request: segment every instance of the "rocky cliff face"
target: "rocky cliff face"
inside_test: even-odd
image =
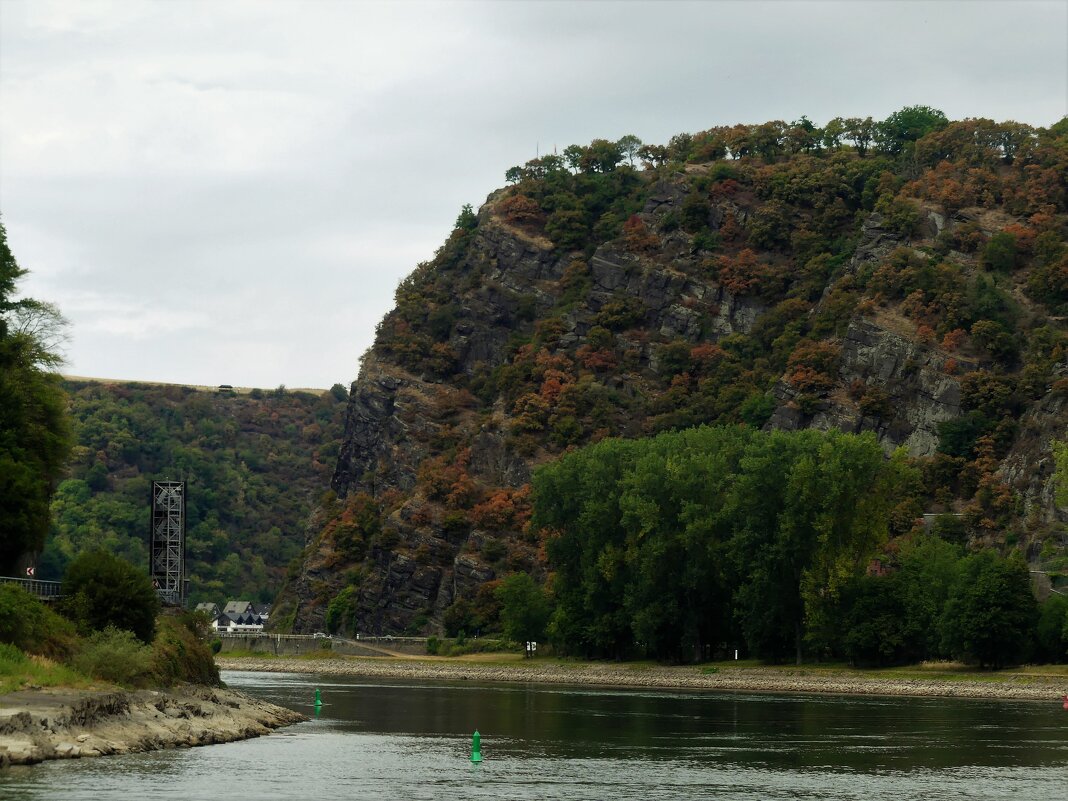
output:
[[[768,206],[736,190],[712,194],[693,234],[681,229],[703,172],[689,169],[677,175],[641,178],[638,210],[618,235],[573,250],[550,241],[544,219],[518,215],[507,190],[492,194],[469,229],[457,231],[431,264],[420,268],[398,292],[398,307],[388,314],[351,390],[343,441],[331,486],[338,500],[327,502],[312,522],[304,562],[280,600],[274,617],[299,632],[330,628],[374,634],[438,632],[451,614],[462,619],[463,605],[492,608],[495,580],[512,571],[544,572],[536,533],[525,530],[532,470],[566,448],[609,436],[637,436],[665,428],[709,422],[874,432],[888,453],[902,446],[915,457],[932,457],[939,448],[939,426],[966,411],[961,378],[990,363],[979,352],[949,349],[921,333],[896,305],[855,288],[902,249],[922,253],[938,234],[959,224],[928,211],[910,241],[876,212],[863,212],[848,257],[813,287],[771,293],[730,281],[728,260],[740,249],[732,230],[742,227],[752,242]],[[1028,407],[1000,474],[1047,525],[1054,521],[1049,438],[1064,435],[1065,395],[1050,391]],[[797,379],[795,342],[822,342],[835,359],[816,390]],[[755,266],[788,287],[800,284],[794,261],[772,254]]]
[[[873,320],[858,318],[851,322],[841,342],[841,363],[839,376],[843,385],[848,388],[858,382],[866,389],[876,387],[885,393],[888,413],[878,416],[864,413],[857,402],[844,391],[831,394],[806,415],[798,401],[800,392],[781,379],[772,392],[779,404],[767,427],[789,430],[812,427],[824,430],[836,429],[849,433],[874,432],[888,454],[903,445],[912,455],[931,456],[936,452],[938,441],[938,424],[957,417],[961,410],[960,380],[944,371],[948,357],[931,347],[925,347],[882,327]]]

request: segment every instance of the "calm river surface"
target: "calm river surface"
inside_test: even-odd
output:
[[[184,750],[49,763],[0,773],[0,799],[42,799],[66,801],[165,799],[406,799],[761,799],[1013,799],[1017,801],[1068,801],[1068,714],[1055,704],[972,701],[621,691],[553,687],[424,683],[306,675],[225,672],[228,685],[311,714],[315,687],[321,688],[324,705],[318,718],[255,740]],[[484,763],[473,766],[468,760],[473,729],[481,731]]]

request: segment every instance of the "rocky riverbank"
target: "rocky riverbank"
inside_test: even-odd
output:
[[[973,674],[951,674],[928,677],[900,676],[816,667],[778,668],[763,667],[651,666],[645,664],[526,662],[516,664],[406,659],[360,658],[315,659],[242,657],[216,659],[220,669],[274,672],[292,672],[420,680],[533,683],[633,688],[887,696],[952,697],[1060,702],[1061,695],[1068,692],[1068,677],[1034,675],[1025,673],[981,675]]]
[[[166,690],[98,691],[65,689],[21,691],[0,697],[0,767],[15,764],[30,764],[49,759],[86,757],[213,744],[255,737],[305,719],[303,715],[232,690],[190,685]]]

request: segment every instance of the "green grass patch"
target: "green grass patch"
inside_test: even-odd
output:
[[[57,686],[86,687],[93,685],[91,680],[71,667],[57,663],[46,657],[28,655],[9,643],[0,643],[0,695],[32,687],[53,687]]]

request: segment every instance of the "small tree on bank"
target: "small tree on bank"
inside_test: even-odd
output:
[[[84,633],[103,630],[110,626],[131,632],[144,643],[151,643],[155,633],[156,617],[160,609],[159,599],[147,574],[124,560],[98,549],[82,553],[68,566],[63,582],[64,598],[61,611]]]
[[[550,605],[545,593],[527,573],[516,573],[504,579],[495,594],[501,605],[500,617],[504,634],[508,639],[519,642],[542,639],[551,612]]]
[[[1032,636],[1038,612],[1025,562],[1016,555],[1006,559],[991,551],[982,551],[964,559],[943,613],[942,626],[945,645],[955,658],[977,662],[982,667],[998,668],[1010,664],[1019,664],[1029,656]]]

